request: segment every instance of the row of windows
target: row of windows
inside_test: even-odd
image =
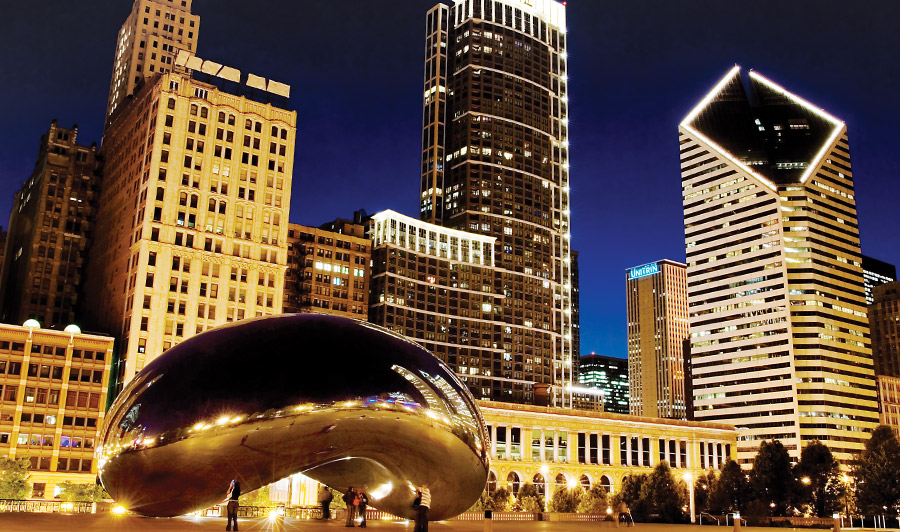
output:
[[[38,344],[33,344],[30,352],[31,356],[36,356],[40,354],[59,356],[65,356],[66,347],[42,346]],[[82,358],[86,360],[93,360],[104,361],[106,352],[104,351],[95,351],[79,349],[73,349],[72,354],[72,358]],[[18,352],[24,354],[25,343],[18,342],[0,341],[0,350]]]

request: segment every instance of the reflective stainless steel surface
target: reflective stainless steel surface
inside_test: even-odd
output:
[[[484,489],[489,463],[485,425],[473,398],[448,367],[415,343],[371,324],[337,317],[307,314],[257,318],[207,331],[176,346],[144,368],[115,401],[108,414],[96,454],[104,487],[117,502],[138,513],[154,516],[175,516],[222,502],[231,479],[238,478],[245,493],[300,471],[343,492],[348,486],[367,487],[372,505],[399,516],[412,517],[413,486],[429,484],[433,499],[430,518],[438,521],[465,511]]]

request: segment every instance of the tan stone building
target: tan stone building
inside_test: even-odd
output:
[[[662,460],[666,460],[679,476],[689,472],[695,478],[706,469],[719,467],[728,458],[735,459],[737,433],[732,425],[642,417],[619,414],[586,412],[567,409],[480,401],[479,405],[491,436],[491,467],[488,482],[490,492],[501,486],[516,493],[523,482],[532,482],[541,492],[552,494],[557,487],[578,484],[585,486],[603,485],[610,492],[619,491],[624,477],[633,474],[648,473]]]
[[[0,456],[15,459],[28,458],[31,463],[30,481],[33,486],[31,497],[52,499],[58,492],[55,488],[62,482],[93,483],[98,469],[93,457],[105,413],[114,341],[112,337],[81,333],[77,327],[70,326],[65,331],[42,329],[33,321],[24,326],[0,324]]]
[[[192,0],[135,0],[130,13],[118,33],[106,115],[108,120],[128,96],[134,95],[144,82],[155,75],[172,71],[177,52],[182,49],[195,54],[199,27],[199,16],[190,13]]]
[[[900,377],[900,280],[873,287],[873,303],[868,306],[868,316],[870,327],[873,362],[876,375],[880,375],[892,377]]]
[[[170,347],[199,332],[232,320],[282,313],[284,275],[287,262],[287,233],[297,112],[285,110],[289,90],[287,86],[183,53],[175,61],[181,71],[160,75],[145,84],[130,103],[114,113],[105,134],[104,152],[106,163],[87,293],[91,296],[92,325],[121,337],[119,383],[127,382],[148,363]],[[228,85],[237,95],[220,89],[218,85]]]
[[[668,260],[664,260],[628,269],[626,274],[627,332],[630,415],[686,419],[685,377],[684,364],[684,342],[689,334],[686,271],[686,265]]]
[[[288,225],[288,265],[284,294],[284,313],[324,313],[363,320],[367,319],[368,311],[371,247],[371,241],[365,238],[365,226],[346,220],[338,220],[329,225],[333,230],[292,224]]]
[[[891,426],[900,436],[900,377],[893,377],[877,375],[880,417],[880,424]]]
[[[43,326],[62,328],[76,321],[76,310],[92,229],[92,222],[100,186],[99,163],[96,146],[84,146],[77,143],[78,127],[61,128],[54,119],[41,139],[35,169],[15,195],[10,221],[8,243],[9,251],[0,278],[0,322],[21,323],[30,318],[37,319]]]

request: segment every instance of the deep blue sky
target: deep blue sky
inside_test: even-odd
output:
[[[662,258],[684,260],[677,123],[734,63],[757,70],[848,123],[863,253],[900,265],[900,172],[897,165],[900,142],[900,76],[896,55],[900,47],[900,2],[872,0],[855,5],[844,0],[756,0],[749,2],[708,0],[568,0],[573,248],[580,251],[582,351],[625,357],[624,269]],[[388,208],[417,216],[425,13],[434,0],[284,0],[274,1],[194,0],[193,11],[201,16],[198,55],[292,85],[292,105],[299,113],[290,220],[314,226],[364,207],[369,213]],[[0,4],[0,48],[3,52],[0,92],[0,219],[5,227],[13,193],[32,170],[39,139],[55,116],[64,127],[79,123],[79,141],[85,145],[100,138],[117,31],[130,10],[131,0],[43,0]]]

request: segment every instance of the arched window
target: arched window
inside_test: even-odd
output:
[[[568,482],[566,477],[564,473],[559,473],[555,479],[555,490],[558,489],[567,487]]]
[[[582,474],[579,480],[579,483],[583,489],[588,490],[591,488],[591,483],[590,479],[586,474]]]
[[[600,484],[608,493],[612,493],[612,479],[607,475],[603,475],[600,479]]]
[[[521,479],[519,475],[515,472],[510,472],[507,476],[507,481],[509,488],[513,494],[517,494],[521,486]]]
[[[198,106],[195,104],[191,104],[190,109],[190,113],[192,116],[196,116],[198,112]]]
[[[540,495],[545,495],[545,479],[541,473],[536,473],[533,477],[532,481],[537,490]]]
[[[488,494],[493,495],[497,488],[497,479],[496,475],[494,471],[490,471],[487,481],[486,488]]]

